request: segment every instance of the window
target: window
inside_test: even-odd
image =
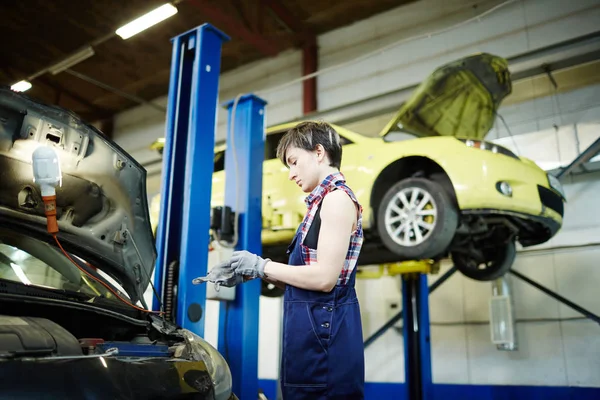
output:
[[[385,142],[395,142],[415,139],[419,136],[417,136],[411,133],[402,131],[400,130],[396,130],[398,131],[391,131],[385,135],[383,139],[384,139]]]

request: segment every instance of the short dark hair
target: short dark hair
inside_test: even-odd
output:
[[[306,121],[299,124],[289,130],[281,139],[278,144],[277,151],[277,157],[281,160],[284,165],[287,165],[286,158],[286,153],[289,147],[292,146],[309,151],[315,150],[317,145],[322,145],[330,161],[330,165],[340,170],[342,155],[342,146],[339,135],[335,129],[327,123],[322,121]]]

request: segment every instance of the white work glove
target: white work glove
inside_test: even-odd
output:
[[[235,251],[229,261],[230,264],[236,275],[250,279],[259,278],[265,278],[264,269],[266,263],[271,259],[264,259],[250,252],[244,250],[242,251]]]
[[[236,273],[231,265],[231,260],[228,260],[217,265],[213,267],[207,275],[203,277],[199,277],[194,279],[192,283],[196,285],[206,282],[211,282],[215,284],[215,288],[218,292],[220,286],[229,287],[233,287],[241,283],[244,281],[243,277],[237,274]]]

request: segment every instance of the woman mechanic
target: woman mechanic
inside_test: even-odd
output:
[[[285,285],[281,377],[281,386],[284,400],[311,399],[364,399],[364,353],[360,309],[355,290],[356,265],[363,241],[362,209],[340,170],[342,151],[339,134],[328,124],[323,122],[303,122],[285,133],[278,146],[277,156],[289,169],[289,176],[306,194],[307,211],[288,250],[289,257],[288,264],[274,262],[247,251],[235,251],[230,259],[216,267],[233,273],[234,279],[220,284],[224,286],[232,286],[248,279],[259,278],[280,286]]]

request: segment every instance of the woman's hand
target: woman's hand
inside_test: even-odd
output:
[[[217,291],[220,286],[229,287],[233,287],[245,281],[242,276],[236,274],[231,264],[231,260],[228,260],[217,265],[213,267],[210,271],[205,277],[201,277],[197,278],[192,281],[193,284],[200,284],[208,281],[215,284]]]
[[[229,261],[230,264],[236,275],[244,277],[247,280],[258,278],[265,278],[264,268],[269,259],[264,259],[253,253],[244,250],[242,251],[235,251]]]

